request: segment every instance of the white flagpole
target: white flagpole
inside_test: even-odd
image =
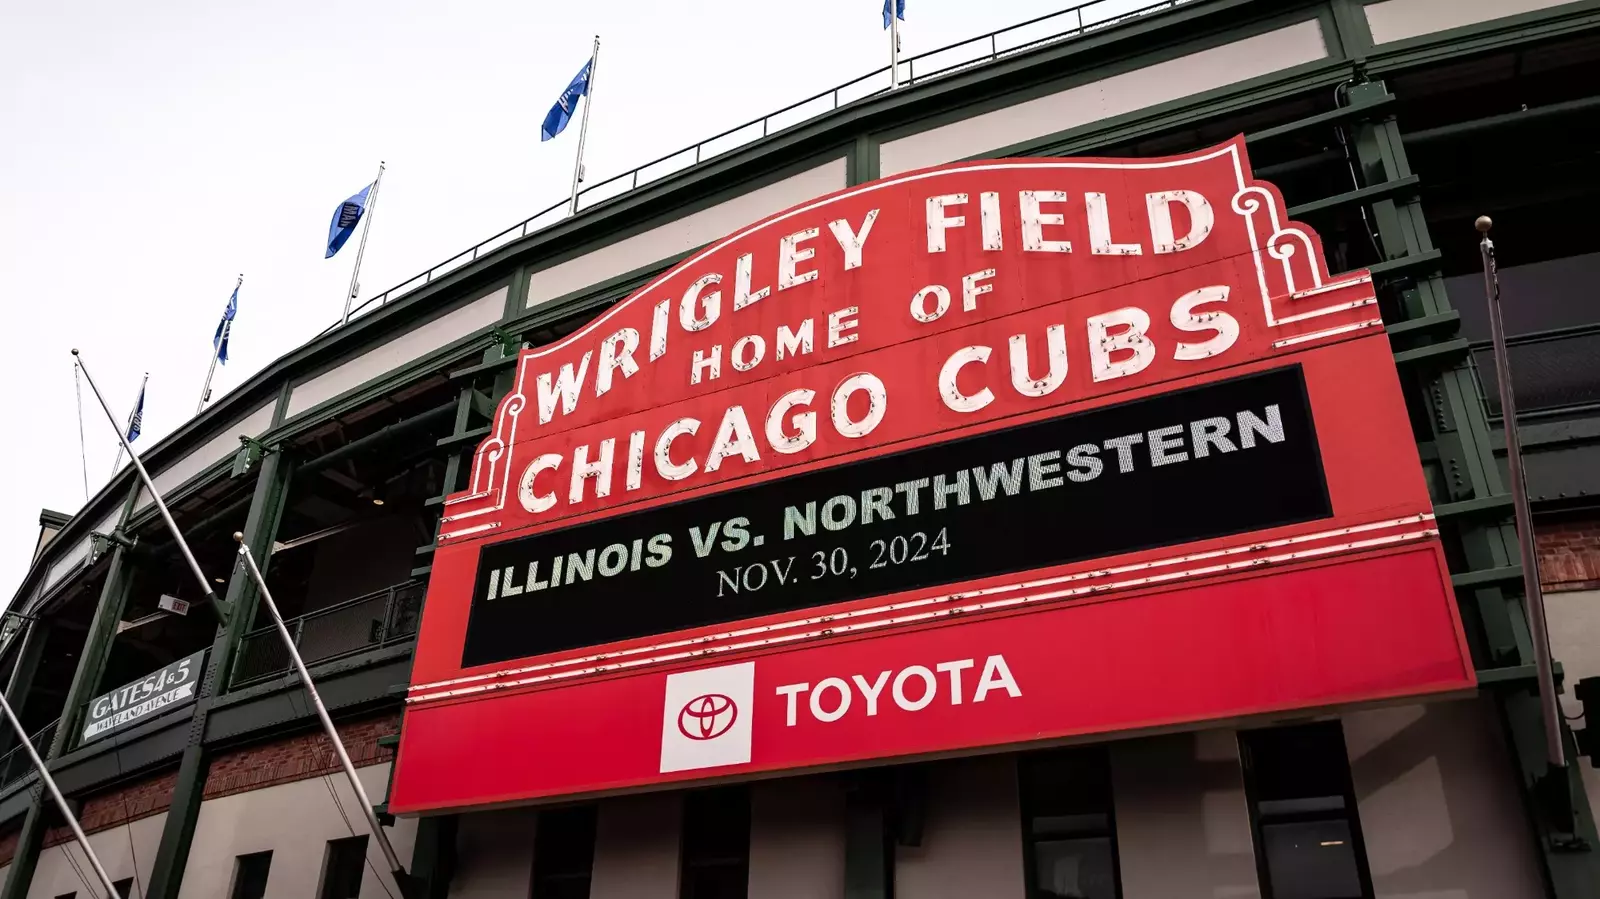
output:
[[[583,109],[581,118],[575,166],[571,192],[570,214],[574,215],[578,212],[579,187],[583,177],[583,158],[589,114],[594,99],[596,75],[598,67],[598,54],[600,47],[600,37],[596,34],[589,66],[589,75],[583,100]]]
[[[402,893],[408,895],[411,880],[381,824],[338,733],[278,609],[266,583],[240,531],[232,535],[239,544],[238,554],[252,579],[296,670],[367,820],[371,833],[376,840]]]
[[[1494,245],[1489,235],[1493,222],[1488,216],[1479,216],[1474,226],[1481,235],[1480,246],[1493,349],[1507,452],[1507,467],[1523,573],[1526,609],[1534,657],[1536,678],[1547,745],[1547,760],[1552,768],[1565,769],[1566,761],[1560,719],[1561,714],[1553,680],[1553,665],[1530,508],[1527,497],[1512,377],[1502,317]]]
[[[225,621],[225,616],[211,583],[205,576],[182,534],[177,527],[166,504],[137,455],[132,449],[123,430],[119,428],[115,417],[103,398],[94,380],[88,371],[78,350],[74,348],[72,352],[78,369],[83,375],[113,428],[123,449],[128,455],[137,475],[151,495],[154,504],[174,538],[181,553],[201,588],[202,594],[219,621]]]
[[[131,428],[134,416],[139,413],[138,399],[136,399],[134,408],[130,411],[127,423],[124,429],[124,434]],[[114,478],[119,467],[123,452],[122,446],[119,445],[111,473]],[[142,397],[147,386],[149,376],[149,372],[145,372],[140,391],[138,396]]]
[[[891,51],[891,90],[899,87],[898,68],[900,45],[899,30],[898,26],[899,18],[898,14],[900,0],[888,0],[890,16]]]
[[[232,319],[224,321],[220,340],[215,341],[213,353],[200,400],[197,406],[196,416],[203,410],[210,397],[212,380],[218,361],[221,349],[231,332]],[[243,276],[241,272],[238,278],[233,296],[236,296],[237,292],[242,286]]]
[[[48,770],[16,716],[10,704],[0,691],[0,709],[16,734],[19,741],[72,833],[75,841],[87,857],[100,881],[107,891],[106,897],[116,897],[120,895],[115,884],[89,843],[77,819],[70,809],[55,780]]]
[[[375,211],[381,180],[386,164],[380,160],[380,167],[367,200],[361,238],[359,243],[350,286],[346,300],[341,324],[347,324],[350,319],[353,305],[359,291],[359,274],[365,247]]]

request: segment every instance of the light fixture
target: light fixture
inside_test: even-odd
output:
[[[1341,840],[1328,840],[1324,841],[1321,841],[1320,846],[1325,847],[1340,846],[1344,845],[1345,841]]]
[[[218,584],[222,584],[226,583],[225,579],[221,577],[214,577],[214,581]]]
[[[385,503],[384,499],[375,495],[371,500],[372,504],[376,506],[383,506]]]

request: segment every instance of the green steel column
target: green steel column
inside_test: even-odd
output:
[[[1548,768],[1535,688],[1527,678],[1492,692],[1508,737],[1551,897],[1566,899],[1600,896],[1600,841],[1574,759],[1564,785],[1557,780],[1555,791],[1565,790],[1571,801],[1572,819],[1563,821],[1552,815],[1550,797],[1538,787]],[[1429,427],[1443,467],[1442,502],[1492,498],[1506,492],[1494,453],[1482,392],[1467,358],[1414,373]],[[1502,668],[1531,665],[1531,644],[1520,593],[1494,585],[1458,591],[1464,617],[1471,616],[1480,629],[1479,668]],[[1518,564],[1519,552],[1508,508],[1496,516],[1440,520],[1441,532],[1456,544],[1470,571],[1504,568]],[[1371,206],[1384,256],[1389,259],[1412,257],[1434,251],[1420,203],[1416,201],[1383,200]],[[1356,127],[1355,146],[1364,181],[1370,185],[1411,175],[1401,134],[1393,118]],[[1437,268],[1400,288],[1400,320],[1436,315],[1452,309]],[[1351,96],[1386,90],[1381,83],[1353,86]],[[1571,735],[1563,725],[1564,738],[1570,745]]]
[[[241,637],[249,629],[255,615],[257,595],[251,579],[233,568],[225,597],[232,614],[226,626],[218,628],[200,686],[186,748],[182,754],[162,835],[145,894],[147,899],[174,899],[178,897],[199,813],[210,760],[204,737],[207,715],[217,696],[226,691],[232,664]],[[262,461],[244,530],[245,540],[265,573],[270,560],[270,551],[282,514],[294,464],[281,450],[269,450]]]
[[[42,618],[25,622],[17,660],[5,689],[6,698],[20,718],[26,697],[31,691],[33,682],[51,627],[50,623]],[[15,737],[8,728],[0,733],[0,757],[16,745]]]
[[[19,899],[26,896],[37,862],[44,834],[42,789],[36,785],[30,788],[30,804],[21,829],[4,890],[0,894],[5,899]],[[49,629],[48,623],[42,619],[28,623],[16,667],[6,689],[7,700],[20,712],[22,702],[31,688],[33,675],[42,656]],[[15,741],[8,732],[7,739],[0,747],[8,750]]]
[[[865,771],[852,778],[846,794],[844,878],[843,899],[892,899],[894,855],[888,817],[888,802],[881,771]]]
[[[117,625],[121,621],[135,573],[129,555],[123,546],[117,544],[113,551],[106,580],[81,653],[54,738],[47,757],[53,759],[76,747],[76,734],[84,709],[96,693],[113,647]]]
[[[117,544],[109,561],[107,574],[64,705],[59,725],[51,744],[43,754],[47,761],[57,758],[72,743],[68,737],[75,729],[79,720],[76,711],[91,698],[110,652],[112,640],[126,600],[126,588],[131,575],[129,554],[121,544]],[[25,899],[31,885],[49,818],[42,787],[36,784],[30,790],[31,802],[18,838],[18,842],[0,899]],[[140,486],[135,482],[125,501],[117,528],[123,526],[134,509]],[[25,644],[18,665],[18,674],[32,646]],[[42,652],[44,634],[41,630],[34,652]],[[31,641],[40,622],[34,622],[26,639]],[[20,701],[28,688],[25,684],[14,694]],[[8,699],[12,698],[11,688],[19,686],[15,676],[8,690]]]

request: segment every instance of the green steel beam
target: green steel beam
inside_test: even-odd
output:
[[[1520,669],[1532,661],[1531,644],[1519,589],[1500,575],[1520,565],[1515,532],[1507,520],[1509,507],[1480,390],[1466,353],[1452,359],[1462,341],[1453,339],[1426,354],[1433,364],[1408,369],[1420,389],[1408,399],[1422,411],[1445,474],[1444,495],[1434,497],[1442,536],[1455,545],[1468,570],[1454,574],[1464,619],[1470,616],[1483,645],[1476,648],[1478,669]],[[1523,680],[1517,688],[1487,691],[1501,713],[1551,898],[1564,899],[1600,895],[1600,855],[1594,821],[1574,764],[1553,777],[1548,769],[1537,698]],[[1401,288],[1402,316],[1414,320],[1437,320],[1453,312],[1435,261],[1441,253],[1433,246],[1419,201],[1413,196],[1379,196],[1371,205],[1390,274],[1407,271],[1419,276]],[[1355,145],[1364,184],[1380,184],[1413,177],[1397,123],[1390,117],[1355,127]],[[1351,98],[1388,93],[1380,82],[1352,87]],[[1408,354],[1422,354],[1434,347],[1423,347]],[[1570,732],[1563,726],[1564,739],[1570,742]]]
[[[46,829],[45,807],[49,800],[44,799],[42,786],[35,784],[29,788],[31,801],[19,833],[12,860],[6,874],[4,889],[0,891],[0,899],[27,899]]]
[[[252,628],[258,597],[250,577],[239,576],[236,567],[227,587],[227,600],[233,612],[226,626],[218,628],[199,688],[187,746],[181,757],[172,796],[146,892],[146,899],[178,899],[199,813],[211,757],[204,741],[207,716],[218,698],[226,689],[241,636]],[[243,531],[246,543],[265,571],[270,561],[271,548],[286,502],[295,463],[276,448],[265,456],[258,470],[254,493]]]

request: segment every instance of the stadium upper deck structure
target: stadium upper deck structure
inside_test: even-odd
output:
[[[425,599],[439,596],[433,572],[445,499],[467,489],[478,446],[495,435],[500,404],[517,383],[520,350],[554,345],[702,249],[782,211],[853,186],[966,159],[1180,156],[1242,137],[1255,178],[1277,185],[1290,218],[1315,228],[1329,272],[1369,271],[1445,558],[1475,686],[1442,694],[1210,716],[1205,722],[1100,733],[1092,739],[906,755],[687,789],[669,784],[577,792],[540,805],[508,800],[395,819],[390,831],[429,896],[757,897],[1344,896],[1580,897],[1600,892],[1600,845],[1590,808],[1600,781],[1580,754],[1559,786],[1573,812],[1551,803],[1515,544],[1473,218],[1494,216],[1528,469],[1571,743],[1583,722],[1570,685],[1600,671],[1600,474],[1600,316],[1593,311],[1600,266],[1587,215],[1600,199],[1600,1],[1501,0],[1190,0],[1138,9],[1102,0],[903,62],[900,90],[883,70],[586,189],[576,216],[555,206],[367,302],[355,317],[273,363],[142,455],[206,573],[226,586],[229,620],[160,611],[162,595],[198,600],[173,541],[127,469],[72,517],[45,512],[33,565],[12,600],[0,660],[5,689],[112,871],[142,897],[382,896],[393,889],[327,750],[247,580],[233,574],[235,531],[253,548],[375,797],[387,791]],[[0,759],[0,899],[94,894],[20,751]],[[190,688],[159,708],[139,704],[177,678]]]

